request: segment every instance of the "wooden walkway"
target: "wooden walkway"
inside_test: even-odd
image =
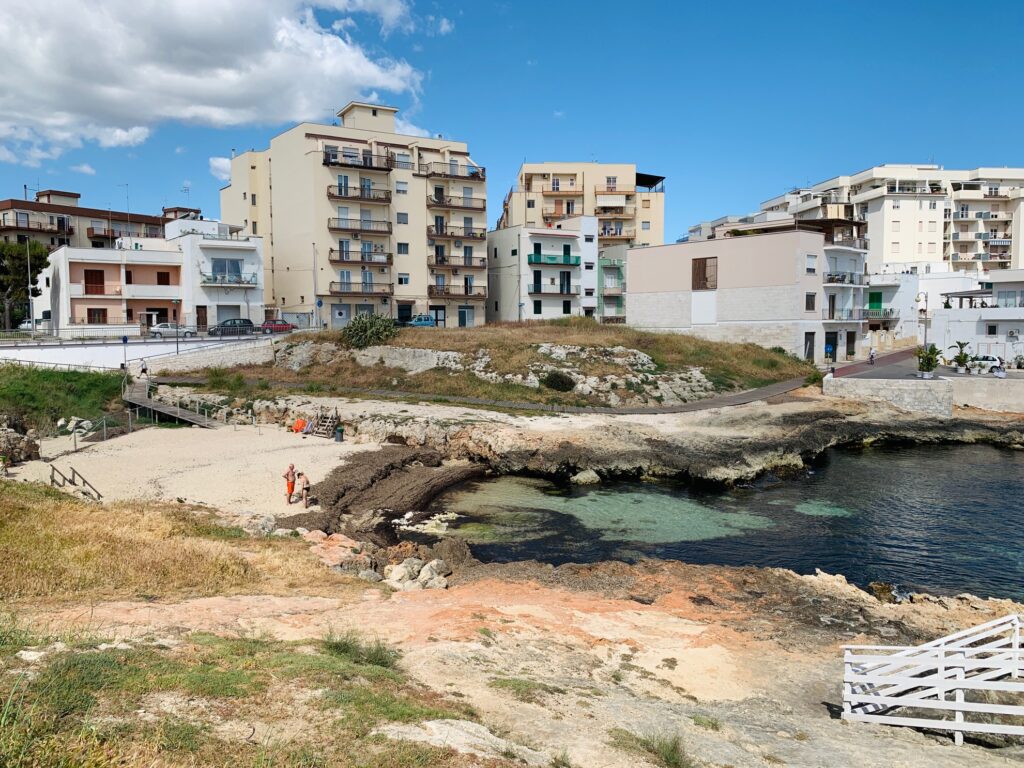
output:
[[[221,423],[202,414],[162,402],[149,397],[149,389],[150,383],[144,379],[139,379],[134,381],[126,387],[123,393],[123,400],[135,406],[148,409],[155,414],[162,414],[172,418],[206,428],[218,428]]]

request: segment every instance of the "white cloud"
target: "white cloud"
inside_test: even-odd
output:
[[[180,155],[185,153],[187,152],[187,148],[183,146],[176,146],[174,150],[175,155]]]
[[[19,10],[18,24],[0,24],[0,50],[4,51],[5,86],[0,91],[0,149],[0,161],[37,165],[89,142],[106,148],[137,146],[147,140],[156,126],[169,120],[218,127],[285,123],[329,118],[329,107],[364,97],[371,91],[418,96],[423,75],[406,61],[371,52],[349,36],[350,23],[341,19],[334,30],[320,26],[313,10],[373,16],[383,33],[412,30],[412,14],[408,0],[187,0],[105,0],[101,8],[89,3],[69,3],[64,0],[37,0]],[[85,56],[68,39],[104,40]]]
[[[230,181],[230,170],[231,160],[226,157],[209,157],[209,172],[216,178],[221,181]]]
[[[17,157],[6,147],[0,144],[0,162],[11,163],[17,163]]]
[[[395,122],[396,131],[399,133],[412,136],[427,137],[431,135],[430,131],[419,126],[396,115]]]
[[[442,35],[446,35],[454,31],[454,23],[443,16],[439,21],[438,26],[438,34]]]
[[[565,112],[561,110],[555,110],[553,113],[553,117],[556,119],[561,119],[565,117]]]
[[[71,171],[87,175],[95,175],[96,173],[95,169],[91,165],[87,163],[83,163],[69,167]]]

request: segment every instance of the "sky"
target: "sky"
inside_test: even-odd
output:
[[[3,83],[0,87],[0,199],[47,188],[79,191],[82,205],[156,214],[163,205],[187,204],[217,218],[226,162],[232,151],[267,147],[270,137],[302,120],[330,122],[338,108],[355,98],[398,106],[406,132],[442,134],[468,143],[474,161],[487,167],[491,226],[523,160],[635,162],[641,171],[666,176],[666,240],[674,240],[700,220],[756,210],[760,202],[789,189],[887,162],[934,162],[949,168],[1024,166],[1024,51],[1015,43],[1024,33],[1024,3],[1005,3],[990,14],[946,0],[844,3],[650,2],[638,4],[595,1],[251,0],[33,0],[0,26],[0,50],[5,50]]]

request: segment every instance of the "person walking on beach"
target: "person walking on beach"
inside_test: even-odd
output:
[[[296,475],[294,464],[289,464],[287,470],[282,476],[286,481],[286,503],[290,505],[295,491]]]
[[[311,484],[307,475],[300,471],[297,475],[299,486],[299,490],[302,502],[303,502],[304,508],[308,508],[309,504],[309,493]]]

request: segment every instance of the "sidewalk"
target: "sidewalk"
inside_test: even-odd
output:
[[[858,374],[898,363],[914,357],[916,353],[916,348],[909,348],[884,355],[876,356],[876,362],[874,366],[866,361],[854,363],[836,368],[836,373],[834,374],[836,378]]]

